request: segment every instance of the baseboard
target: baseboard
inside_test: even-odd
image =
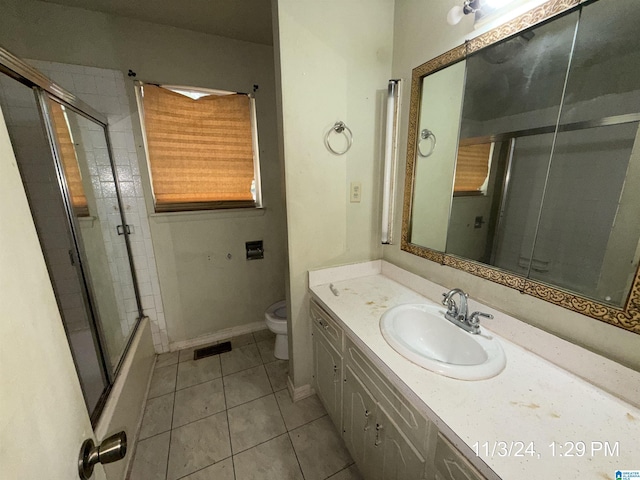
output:
[[[223,340],[227,340],[237,336],[262,330],[267,329],[265,321],[259,321],[243,325],[229,328],[210,334],[188,340],[170,343],[169,348],[171,352],[194,347],[206,345]]]
[[[294,403],[315,394],[314,388],[309,384],[304,385],[296,388],[293,384],[291,379],[288,375],[287,382],[288,390],[291,398]]]

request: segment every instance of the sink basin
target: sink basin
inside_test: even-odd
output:
[[[505,355],[499,341],[482,329],[480,334],[472,334],[451,323],[444,317],[445,311],[442,307],[426,304],[402,304],[388,310],[381,316],[380,327],[382,335],[392,348],[409,360],[424,368],[449,377],[465,380],[477,380],[490,378],[500,373],[506,365]]]

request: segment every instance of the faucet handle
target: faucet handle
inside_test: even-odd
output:
[[[491,319],[495,318],[492,314],[476,311],[471,314],[469,318],[469,324],[472,325],[479,325],[480,321],[479,317],[483,317]]]
[[[447,293],[443,293],[442,296],[444,297],[441,304],[447,307],[447,312],[452,314],[457,315],[457,306],[455,302],[451,296]]]

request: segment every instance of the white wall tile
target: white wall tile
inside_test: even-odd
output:
[[[150,317],[154,345],[158,353],[168,351],[168,340],[154,255],[150,234],[147,209],[141,182],[137,148],[134,139],[132,124],[139,121],[130,111],[132,104],[127,89],[132,87],[125,83],[125,77],[121,71],[84,66],[34,61],[34,66],[49,73],[59,83],[108,118],[110,139],[115,163],[123,197],[123,207],[127,224],[133,225],[134,233],[130,238],[136,273],[142,281],[141,285],[144,292],[144,303],[150,309],[144,313]],[[85,146],[91,180],[98,201],[98,215],[104,219],[102,226],[106,249],[111,257],[109,266],[114,277],[124,282],[125,287],[131,282],[128,273],[128,261],[122,250],[122,237],[118,237],[115,226],[120,224],[113,185],[109,185],[112,175],[103,132],[99,127],[90,131],[83,131],[81,135],[88,137]],[[117,295],[122,310],[134,315],[137,308],[130,289],[122,287],[121,283]],[[124,332],[128,327],[134,317],[124,319],[121,323]],[[15,103],[20,101],[19,95],[11,95]],[[34,120],[24,112],[25,122]],[[33,102],[30,95],[23,102]],[[24,89],[19,89],[20,95],[24,95]],[[8,95],[4,89],[3,94]]]

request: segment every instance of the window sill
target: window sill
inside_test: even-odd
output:
[[[266,207],[258,207],[254,208],[221,209],[215,210],[199,210],[174,212],[152,213],[148,216],[157,223],[166,223],[192,221],[196,221],[214,219],[240,218],[264,216],[266,211]]]

